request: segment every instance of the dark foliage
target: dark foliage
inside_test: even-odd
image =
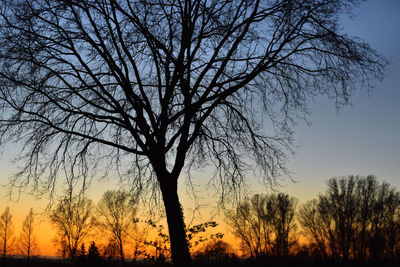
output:
[[[325,259],[332,259],[338,262],[354,261],[360,264],[365,263],[373,263],[387,260],[392,261],[399,260],[400,252],[400,192],[386,183],[379,183],[374,176],[350,176],[328,179],[328,190],[315,199],[303,205],[299,212],[299,221],[314,246],[314,250]]]

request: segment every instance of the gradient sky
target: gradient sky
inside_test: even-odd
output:
[[[295,130],[295,137],[301,147],[296,149],[297,155],[289,162],[288,167],[293,171],[293,178],[299,182],[295,184],[288,184],[287,191],[302,199],[309,199],[317,195],[318,191],[324,190],[326,180],[331,177],[340,175],[359,174],[363,175],[374,174],[379,180],[383,180],[399,188],[400,184],[400,27],[400,0],[372,0],[362,4],[355,12],[356,17],[352,20],[348,19],[344,20],[344,31],[352,35],[362,38],[376,50],[390,60],[390,64],[387,69],[387,75],[382,82],[376,81],[374,89],[369,93],[365,90],[358,91],[352,98],[353,105],[344,107],[337,112],[334,102],[321,97],[315,100],[310,118],[312,125],[308,126],[303,122],[299,122]]]
[[[312,124],[308,125],[303,121],[298,121],[295,129],[295,156],[291,156],[287,166],[291,172],[295,183],[286,178],[281,181],[282,186],[280,190],[296,197],[302,202],[316,197],[318,193],[324,191],[326,181],[330,177],[353,174],[367,175],[372,174],[376,175],[378,179],[400,188],[400,27],[400,0],[372,0],[362,4],[360,8],[354,10],[354,19],[344,19],[344,32],[360,37],[391,61],[385,78],[383,82],[375,81],[375,88],[371,91],[361,90],[356,92],[352,99],[353,105],[336,110],[334,101],[321,97],[315,98],[311,106],[312,110],[309,120]],[[36,212],[42,212],[48,202],[44,200],[39,201],[32,197],[23,195],[18,203],[9,201],[6,195],[7,189],[0,186],[0,212],[3,212],[6,206],[10,206],[14,219],[15,229],[18,233],[23,219],[32,205]],[[5,185],[9,177],[15,170],[11,161],[14,151],[12,146],[7,146],[0,158],[0,185]],[[37,229],[43,254],[52,254],[50,241],[53,233],[46,223],[42,223]],[[215,207],[216,201],[212,198],[213,192],[203,193],[199,199],[205,207],[200,211],[202,216],[209,218],[209,208]],[[112,186],[96,183],[90,189],[92,200],[97,201],[103,192]],[[181,195],[186,213],[186,218],[190,218],[189,210],[193,207],[190,198],[181,187]],[[257,179],[250,179],[252,191],[260,193],[266,190],[257,184]],[[204,175],[198,174],[195,179],[200,178],[199,183],[204,180]],[[111,185],[116,187],[116,182]]]

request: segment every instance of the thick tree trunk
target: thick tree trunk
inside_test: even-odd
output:
[[[164,182],[160,182],[160,186],[165,207],[169,232],[170,239],[171,243],[171,249],[172,259],[175,266],[180,267],[185,267],[191,265],[191,261],[189,249],[188,244],[186,237],[185,226],[183,214],[182,207],[179,201],[177,190],[177,179],[165,179]]]

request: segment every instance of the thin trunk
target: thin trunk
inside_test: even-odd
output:
[[[173,179],[173,177],[163,177],[162,181],[165,181],[160,183],[160,187],[165,207],[166,214],[170,238],[171,244],[171,253],[173,262],[175,266],[180,267],[185,267],[191,265],[191,261],[189,249],[188,244],[186,237],[185,226],[182,208],[181,204],[180,204],[177,192],[177,179]],[[172,178],[170,179],[164,179],[166,178]]]
[[[7,250],[7,229],[8,231],[7,226],[8,226],[7,223],[6,221],[5,226],[4,236],[3,251],[3,258],[5,262]]]
[[[31,250],[30,239],[28,242],[27,255],[28,261],[30,264],[30,248]]]
[[[118,239],[119,243],[119,248],[121,263],[124,264],[124,257],[123,248],[123,244],[121,236],[118,237],[119,241]]]

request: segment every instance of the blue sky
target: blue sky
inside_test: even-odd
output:
[[[344,31],[352,35],[362,38],[376,50],[390,60],[385,79],[381,82],[377,81],[374,82],[375,87],[369,92],[364,89],[357,91],[352,99],[352,105],[343,107],[337,112],[334,102],[323,97],[317,97],[312,105],[312,113],[309,120],[313,123],[309,126],[300,120],[295,128],[295,140],[300,147],[295,149],[297,155],[290,160],[288,166],[296,183],[284,182],[287,186],[281,189],[294,195],[302,200],[308,200],[325,190],[325,183],[328,178],[335,176],[354,174],[366,175],[373,174],[378,178],[400,188],[400,27],[400,0],[372,0],[365,3],[355,10],[353,19],[344,19]]]

